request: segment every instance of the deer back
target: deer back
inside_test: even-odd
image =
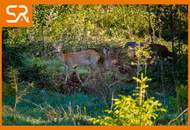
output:
[[[96,51],[92,50],[86,50],[78,52],[73,52],[69,53],[61,54],[59,58],[60,58],[60,60],[64,62],[67,66],[72,67],[87,65],[90,65],[92,67],[96,67],[97,64],[99,59],[100,59],[100,57],[98,53]]]
[[[166,46],[158,44],[150,44],[149,46],[153,52],[155,52],[158,56],[166,58],[167,57],[172,57],[172,52],[169,51]]]

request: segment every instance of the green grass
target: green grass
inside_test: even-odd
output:
[[[88,122],[83,120],[91,116],[97,116],[104,112],[102,111],[105,109],[106,105],[102,103],[100,99],[94,96],[87,95],[83,93],[77,93],[73,95],[63,95],[58,93],[45,90],[33,89],[29,94],[23,97],[21,101],[17,104],[17,115],[15,119],[13,116],[13,111],[12,109],[14,101],[14,97],[12,96],[3,96],[3,125],[77,125],[88,124]],[[48,112],[51,114],[54,113],[51,111],[56,111],[57,116],[49,118],[47,116]],[[69,113],[68,110],[68,106],[70,106],[73,112]],[[76,110],[80,107],[80,113]],[[61,108],[64,110],[60,111],[57,110]]]

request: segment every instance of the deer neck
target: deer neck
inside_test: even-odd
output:
[[[107,55],[104,55],[104,58],[108,60],[112,59],[111,58],[109,54],[105,54]]]

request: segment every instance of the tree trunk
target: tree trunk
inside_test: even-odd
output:
[[[174,16],[175,10],[174,12],[172,7],[171,5],[170,11],[170,15],[171,25],[170,27],[171,31],[170,29],[171,33],[171,37],[172,45],[173,59],[173,75],[174,85],[177,90],[176,72],[176,62],[175,47],[175,40],[174,40],[176,32],[176,29],[174,25],[175,25],[175,24],[174,20],[175,22]],[[178,101],[177,102],[178,104]]]
[[[181,32],[180,34],[181,30],[181,25],[182,27],[181,22],[177,23],[179,24],[179,28],[178,39],[178,55],[177,60],[178,58],[180,63],[181,51]],[[179,13],[180,19],[181,21],[181,16],[180,7],[179,5]]]
[[[44,32],[44,27],[45,26],[41,25],[41,33],[42,43],[43,45],[42,46],[43,48],[42,55],[46,55],[45,45]]]
[[[155,6],[157,7],[156,12],[157,18],[156,22],[158,23],[156,24],[158,27],[157,26],[158,30],[158,37],[161,38],[162,38],[162,34],[161,36],[162,32],[162,28],[161,19],[161,5]]]
[[[149,32],[151,39],[151,43],[154,43],[155,34],[155,30],[153,29],[152,22],[151,13],[150,9],[150,5],[147,5],[147,10],[149,14]]]
[[[15,94],[15,101],[13,109],[13,117],[15,121],[16,119],[17,114],[17,110],[18,96],[18,88],[16,75],[14,73],[14,80]]]

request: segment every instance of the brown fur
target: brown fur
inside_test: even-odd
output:
[[[59,59],[67,65],[67,66],[72,67],[80,66],[85,65],[89,65],[93,68],[96,67],[97,63],[100,58],[99,54],[96,51],[92,50],[86,50],[78,52],[74,52],[63,54],[62,52],[59,56]]]
[[[171,57],[172,57],[172,52],[169,51],[166,46],[158,44],[150,44],[149,46],[153,52],[154,52],[159,56],[164,58]]]

